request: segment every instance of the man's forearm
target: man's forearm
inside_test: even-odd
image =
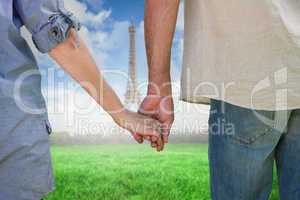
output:
[[[76,34],[74,30],[71,30],[70,36],[67,40],[50,51],[49,54],[52,58],[82,86],[97,102],[101,106],[114,117],[117,115],[121,114],[120,110],[123,110],[123,107],[119,99],[115,93],[107,83],[104,79],[101,73],[98,69],[88,49],[83,41],[79,39],[79,46],[77,49],[75,45],[76,41]]]
[[[169,94],[171,89],[170,84],[170,67],[171,51],[172,45],[176,24],[179,5],[180,0],[147,0],[145,8],[145,34],[146,48],[148,60],[149,72],[149,80],[151,84],[149,84],[148,93],[158,94],[158,92],[163,95],[165,95],[161,93]]]

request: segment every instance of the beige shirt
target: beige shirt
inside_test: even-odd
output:
[[[181,99],[191,102],[200,103],[208,103],[210,98],[222,100],[243,107],[266,110],[283,110],[300,108],[300,0],[185,0],[185,31]]]

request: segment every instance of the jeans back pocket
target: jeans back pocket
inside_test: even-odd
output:
[[[211,108],[209,120],[209,129],[210,134],[219,135],[230,138],[240,143],[245,144],[250,144],[254,143],[257,139],[266,134],[270,133],[274,126],[274,111],[268,111],[254,110],[241,107],[237,106],[231,104],[216,100],[211,100]]]

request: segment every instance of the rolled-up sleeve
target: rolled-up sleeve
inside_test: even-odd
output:
[[[65,9],[63,0],[15,0],[14,5],[15,9],[20,17],[23,24],[27,29],[31,32],[33,41],[39,51],[43,53],[47,53],[56,46],[61,43],[65,41],[69,36],[70,29],[73,28],[78,32],[80,28],[80,23],[73,14]]]

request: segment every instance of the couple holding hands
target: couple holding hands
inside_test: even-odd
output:
[[[215,200],[267,200],[272,188],[273,168],[275,160],[279,179],[281,198],[287,200],[300,199],[300,158],[298,154],[300,150],[300,95],[295,95],[299,92],[300,78],[300,40],[300,6],[297,0],[231,0],[185,0],[185,29],[181,99],[192,103],[211,103],[209,123],[209,147],[211,198]],[[174,119],[170,66],[171,50],[180,0],[146,0],[145,11],[145,40],[149,70],[148,92],[138,112],[127,111],[113,90],[106,82],[83,40],[77,33],[80,29],[80,24],[74,16],[64,8],[63,0],[6,0],[0,2],[0,65],[0,198],[7,200],[38,200],[54,189],[48,135],[50,131],[45,103],[41,91],[41,77],[34,57],[28,45],[19,32],[23,25],[31,32],[34,43],[40,52],[46,53],[80,84],[97,103],[107,111],[118,125],[128,130],[139,144],[147,139],[157,151],[161,151],[168,140],[169,132]],[[19,79],[26,73],[31,74],[18,87],[18,95],[15,89]],[[29,112],[18,105],[25,105],[36,110],[45,112]]]

